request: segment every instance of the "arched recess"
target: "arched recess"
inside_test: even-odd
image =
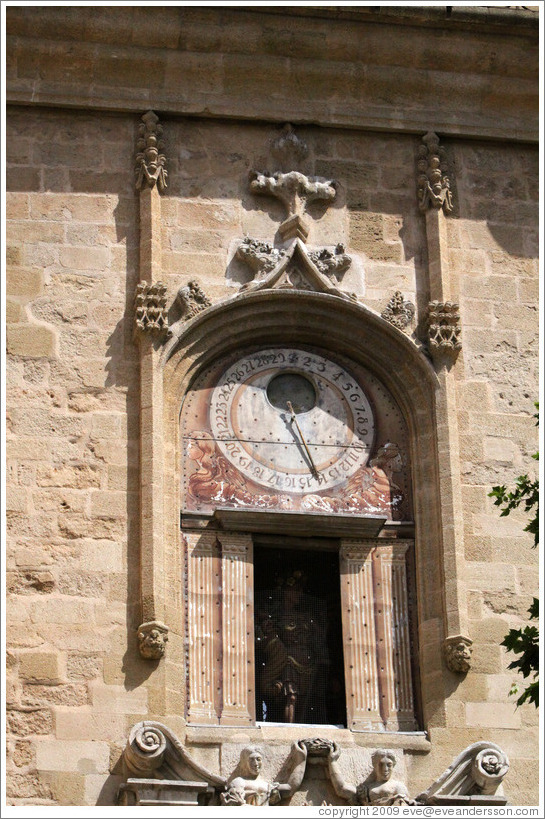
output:
[[[400,407],[409,430],[415,524],[417,607],[419,628],[420,666],[425,669],[432,652],[439,655],[446,607],[453,602],[445,599],[440,506],[438,502],[439,472],[435,420],[435,393],[439,383],[432,366],[414,342],[383,319],[355,301],[328,294],[294,290],[270,290],[239,295],[207,309],[180,327],[182,331],[170,337],[161,353],[163,395],[153,395],[155,411],[153,461],[147,472],[155,485],[145,492],[145,464],[143,468],[142,519],[153,519],[142,540],[142,594],[144,619],[165,621],[170,629],[164,676],[165,700],[160,707],[167,713],[180,712],[187,649],[183,611],[185,594],[179,500],[179,472],[181,455],[179,416],[184,397],[199,373],[225,354],[250,348],[302,344],[336,352],[368,369],[388,389]],[[424,723],[435,709],[436,687],[427,673],[421,684]]]

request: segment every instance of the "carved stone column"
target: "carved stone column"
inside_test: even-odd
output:
[[[341,597],[343,617],[343,640],[345,648],[345,683],[347,699],[347,726],[353,730],[384,730],[379,708],[380,698],[376,652],[377,639],[375,629],[375,622],[372,560],[371,555],[373,543],[362,541],[343,540],[341,544],[340,556],[341,560]]]
[[[377,638],[377,658],[380,693],[380,710],[387,730],[396,731],[414,731],[417,727],[414,715],[413,692],[410,651],[409,614],[406,569],[406,552],[411,542],[398,540],[384,543],[379,541],[372,554],[375,601],[376,632]]]
[[[221,645],[221,567],[219,546],[214,533],[186,533],[187,545],[187,584],[188,672],[188,722],[200,724],[218,724],[220,707]]]
[[[449,266],[446,215],[452,211],[453,204],[449,178],[446,173],[445,156],[436,134],[430,132],[423,137],[418,163],[418,197],[420,210],[425,214],[428,260],[430,302],[428,312],[428,340],[430,352],[435,362],[440,386],[436,398],[437,436],[440,486],[439,499],[441,506],[445,625],[445,646],[455,638],[465,644],[469,655],[472,642],[468,636],[467,600],[461,579],[464,575],[464,529],[460,469],[458,422],[454,366],[461,347],[458,306],[453,292]]]
[[[163,622],[165,615],[164,551],[163,544],[163,452],[162,429],[163,401],[162,371],[159,365],[160,354],[158,340],[167,329],[166,304],[166,289],[159,279],[161,272],[161,193],[166,186],[166,159],[162,151],[162,128],[155,113],[149,110],[142,118],[137,145],[136,166],[136,187],[139,191],[140,233],[139,281],[135,298],[135,327],[140,346],[140,543],[142,623],[138,633],[142,634],[150,623],[165,635],[169,630]],[[150,660],[149,652],[142,652],[143,642],[140,638],[141,656]]]
[[[224,725],[240,725],[251,723],[255,720],[254,669],[253,587],[253,543],[250,535],[220,532],[217,536],[221,546],[222,594],[222,705],[220,723]]]

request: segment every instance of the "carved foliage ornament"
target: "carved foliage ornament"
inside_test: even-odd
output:
[[[152,283],[140,282],[137,286],[135,301],[136,322],[136,326],[139,330],[155,334],[160,334],[166,331],[168,327],[168,320],[166,302],[166,285],[161,282]]]
[[[446,354],[454,358],[462,346],[460,337],[461,331],[459,309],[459,304],[452,302],[431,301],[428,306],[428,341],[431,354]]]
[[[418,198],[420,211],[425,212],[430,208],[443,209],[446,214],[451,213],[453,208],[452,193],[450,187],[450,181],[448,177],[444,150],[439,144],[439,137],[433,132],[428,132],[422,139],[422,143],[419,147],[418,170]]]
[[[162,139],[163,129],[156,114],[151,110],[142,116],[142,121],[139,126],[139,136],[137,142],[136,169],[136,188],[139,190],[146,186],[153,188],[156,184],[159,191],[163,192],[167,185],[166,155],[162,152],[165,144]]]
[[[202,289],[197,281],[191,279],[187,285],[179,289],[176,298],[177,303],[182,313],[182,320],[188,320],[192,318],[207,307],[211,306],[211,302]]]
[[[415,307],[410,301],[406,301],[400,291],[396,291],[389,301],[387,306],[383,311],[381,316],[395,327],[402,330],[410,324],[415,314]]]

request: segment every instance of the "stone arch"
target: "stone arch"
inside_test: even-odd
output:
[[[420,638],[420,666],[425,660],[425,647],[430,630],[440,624],[444,616],[444,582],[441,555],[441,519],[437,496],[439,489],[435,418],[435,397],[438,381],[431,363],[413,341],[386,321],[354,300],[324,293],[292,290],[270,290],[239,295],[205,310],[186,323],[165,344],[161,356],[163,393],[162,400],[162,450],[163,524],[159,555],[164,564],[164,571],[156,571],[156,582],[152,594],[164,596],[164,604],[158,607],[171,629],[169,646],[179,644],[178,657],[183,645],[183,591],[172,572],[182,573],[179,556],[183,552],[179,522],[179,466],[180,462],[179,417],[184,398],[198,374],[222,355],[260,345],[297,344],[314,345],[343,355],[369,369],[387,388],[400,407],[409,428],[416,540],[417,607]],[[432,705],[433,693],[422,686],[423,716],[426,721],[427,701]],[[156,561],[147,559],[148,566]]]

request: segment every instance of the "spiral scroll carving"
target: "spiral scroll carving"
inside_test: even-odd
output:
[[[141,776],[151,772],[162,764],[164,755],[167,748],[167,739],[157,723],[140,722],[131,731],[125,752],[125,760],[130,770],[134,773]]]

